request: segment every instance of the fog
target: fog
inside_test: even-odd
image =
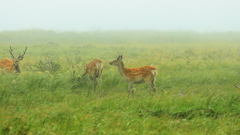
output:
[[[1,1],[0,10],[0,31],[11,30],[40,29],[66,31],[82,31],[105,30],[125,30],[123,29],[132,30],[174,30],[187,31],[189,30],[202,32],[207,31],[207,32],[212,31],[216,32],[221,31],[240,31],[240,0],[161,0],[5,0]]]

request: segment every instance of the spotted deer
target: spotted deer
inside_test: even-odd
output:
[[[122,60],[123,56],[121,55],[119,55],[117,59],[110,62],[109,63],[110,65],[117,66],[118,68],[118,70],[121,76],[123,76],[125,80],[128,84],[128,93],[131,94],[131,92],[134,98],[134,84],[136,84],[147,83],[154,93],[156,93],[155,81],[156,79],[157,73],[158,73],[155,67],[149,66],[145,66],[138,68],[125,68]]]
[[[84,74],[81,76],[84,77],[88,74],[92,75],[90,77],[93,79],[94,83],[94,91],[96,90],[97,82],[97,78],[99,78],[99,84],[101,88],[102,79],[101,81],[102,75],[103,66],[104,66],[102,61],[98,59],[95,59],[93,60],[86,66]]]
[[[21,54],[17,57],[19,58],[15,58],[13,54],[12,53],[13,50],[10,45],[10,49],[9,52],[12,57],[12,60],[8,59],[4,59],[0,61],[0,69],[2,69],[2,72],[8,72],[10,73],[16,71],[18,73],[22,72],[21,71],[20,61],[23,59],[25,54],[26,54],[27,48],[27,46],[24,51],[23,49],[23,53],[21,56]]]

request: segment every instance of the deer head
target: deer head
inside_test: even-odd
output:
[[[21,72],[20,63],[20,62],[24,57],[25,53],[26,55],[27,47],[26,47],[24,51],[23,49],[23,54],[21,54],[17,57],[19,58],[15,58],[13,54],[12,53],[13,50],[10,45],[10,48],[9,53],[10,53],[12,57],[13,65],[14,66],[16,71],[19,73]]]
[[[119,55],[116,60],[114,60],[108,63],[111,65],[116,66],[117,66],[121,64],[122,62],[122,60],[123,56],[121,55]]]

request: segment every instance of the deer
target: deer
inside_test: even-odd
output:
[[[20,73],[21,71],[20,61],[23,60],[25,53],[26,55],[27,47],[26,47],[24,51],[23,49],[23,54],[20,54],[16,59],[12,53],[13,50],[10,45],[10,49],[9,52],[12,58],[12,60],[8,59],[4,59],[0,61],[0,70],[1,68],[3,73],[5,71],[9,73],[16,71],[16,73]]]
[[[97,82],[97,77],[99,80],[100,89],[101,87],[102,79],[101,81],[102,75],[102,71],[104,66],[103,61],[102,61],[99,59],[95,59],[93,60],[86,66],[84,74],[83,73],[82,78],[85,77],[85,76],[90,74],[91,79],[93,79],[94,83],[94,91],[96,90]]]
[[[121,76],[123,76],[123,77],[128,84],[128,93],[129,95],[132,94],[134,98],[135,97],[134,94],[135,87],[134,89],[134,84],[139,84],[144,83],[148,84],[148,85],[156,95],[156,90],[155,83],[156,77],[158,73],[156,68],[151,66],[145,66],[138,68],[125,68],[122,60],[123,56],[121,55],[119,55],[116,60],[109,62],[110,65],[117,66],[118,68],[118,70]]]

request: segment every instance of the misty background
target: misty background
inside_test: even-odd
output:
[[[240,1],[236,0],[157,0],[3,0],[0,5],[0,31],[13,30],[38,29],[66,31],[81,31],[104,30],[170,30],[185,31],[191,30],[201,32],[211,32],[240,31]]]

